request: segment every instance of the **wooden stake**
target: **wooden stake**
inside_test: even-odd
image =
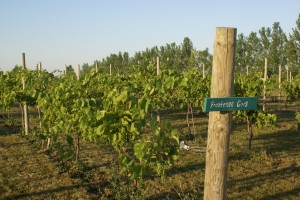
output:
[[[206,161],[204,191],[204,200],[220,200],[225,198],[226,194],[226,184],[228,164],[228,160],[229,142],[231,130],[232,116],[232,112],[224,112],[216,111],[209,113],[208,136],[207,142]],[[236,40],[236,28],[216,28],[214,45],[213,62],[212,74],[211,91],[211,97],[230,97],[233,93],[234,69],[235,50]]]
[[[78,64],[77,71],[77,78],[79,81],[80,77],[80,64]]]
[[[267,62],[267,58],[265,58],[265,62],[264,77],[264,89],[263,93],[264,91],[263,96],[263,111],[266,111],[266,87],[267,73],[267,67],[268,63]]]
[[[110,75],[112,75],[112,65],[110,63]]]
[[[158,56],[157,58],[157,75],[161,74],[160,73],[160,60]]]
[[[205,64],[204,63],[202,64],[203,68],[203,80],[205,77]]]
[[[24,107],[24,121],[25,135],[28,135],[29,133],[29,120],[28,105],[27,106],[25,102]],[[25,54],[26,53],[22,53],[22,67],[24,71],[26,69]],[[26,82],[24,76],[22,79],[23,91],[25,90],[26,86]]]
[[[42,129],[42,124],[41,111],[39,106],[37,103],[37,108],[39,120],[39,126],[41,132]],[[39,78],[41,73],[42,69],[42,66],[41,62],[39,62],[38,66]],[[42,140],[42,148],[44,145],[44,140]]]
[[[246,73],[248,77],[249,75],[249,66],[247,64],[246,69]]]
[[[96,73],[98,73],[98,62],[96,60]]]
[[[286,68],[287,72],[287,81],[289,81],[289,69],[288,64]]]
[[[290,71],[289,81],[292,82],[292,72]]]
[[[158,56],[157,59],[157,77],[160,73],[160,61]],[[157,121],[160,122],[161,120],[160,115],[160,111],[158,108],[157,113]]]
[[[279,66],[279,80],[278,78],[279,84],[279,102],[281,99],[281,82],[282,78],[281,80],[282,76],[281,78],[282,74],[282,68],[280,64]]]

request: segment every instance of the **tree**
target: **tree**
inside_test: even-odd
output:
[[[270,74],[278,74],[279,65],[280,65],[284,66],[286,63],[286,57],[284,53],[284,48],[287,41],[287,38],[280,26],[279,22],[275,22],[273,25],[271,33],[271,39],[269,47],[268,60],[268,71],[272,73]]]
[[[256,32],[251,32],[246,40],[245,47],[245,56],[246,63],[249,67],[254,69],[255,71],[259,71],[263,69],[263,59],[261,55],[262,50],[262,46]]]
[[[180,47],[173,42],[174,43],[168,44],[165,45],[167,46],[163,46],[159,49],[161,49],[161,63],[163,68],[168,69],[176,69],[180,68],[178,67],[180,63],[180,56],[178,52],[180,52]]]
[[[65,71],[66,69],[66,74],[69,75],[76,75],[75,71],[72,66],[73,65],[66,66],[66,67]]]
[[[193,46],[192,41],[187,37],[185,37],[181,46],[181,52],[182,64],[181,69],[183,70],[188,68],[190,57],[192,56]]]
[[[260,41],[262,48],[262,53],[264,57],[268,57],[269,53],[269,49],[271,41],[271,30],[268,26],[268,28],[262,27],[259,31],[260,37]]]
[[[206,74],[210,74],[211,73],[212,65],[212,61],[213,57],[212,54],[209,53],[209,49],[207,47],[206,49],[202,51],[198,51],[197,54],[197,63],[200,68],[202,68],[204,63]]]
[[[80,76],[84,77],[88,75],[90,72],[92,68],[92,67],[87,64],[89,63],[84,63],[81,68],[81,71]]]
[[[245,72],[245,68],[247,67],[246,52],[246,39],[242,32],[241,34],[238,35],[238,37],[236,47],[236,56],[235,71],[238,72]]]
[[[300,57],[300,13],[299,16],[297,20],[296,21],[296,27],[292,29],[292,34],[290,34],[287,49],[288,53],[287,58],[288,56],[288,64],[291,69],[293,73],[299,73]]]

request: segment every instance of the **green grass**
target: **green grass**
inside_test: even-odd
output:
[[[166,170],[166,176],[163,180],[158,177],[146,177],[143,183],[135,184],[125,176],[119,173],[116,155],[110,146],[86,142],[82,142],[82,150],[79,163],[75,164],[69,161],[69,165],[63,165],[59,158],[54,152],[50,153],[41,149],[41,144],[30,137],[19,136],[20,125],[9,126],[0,118],[0,199],[150,199],[203,199],[205,167],[205,153],[190,150],[180,152],[180,156],[174,166]],[[233,124],[233,130],[230,141],[229,162],[227,186],[227,199],[300,199],[300,134],[296,131],[297,123],[294,117],[295,111],[299,111],[299,107],[296,103],[286,105],[275,102],[268,105],[268,109],[277,114],[278,123],[276,127],[272,129],[268,127],[258,130],[254,129],[254,135],[252,149],[248,150],[247,137],[247,128],[245,123]],[[171,120],[173,126],[179,130],[181,140],[185,140],[190,146],[206,147],[208,115],[204,113],[195,112],[195,133],[190,133],[186,123],[186,115],[184,111],[164,111],[162,117]]]

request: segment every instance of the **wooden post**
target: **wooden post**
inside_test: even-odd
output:
[[[228,164],[228,160],[229,142],[231,130],[232,115],[232,111],[224,112],[216,111],[209,113],[208,136],[207,142],[205,175],[204,190],[204,200],[216,200],[225,199],[226,193],[226,184]],[[212,74],[211,91],[211,97],[230,97],[233,93],[234,69],[235,50],[236,40],[236,28],[216,28],[214,45]]]
[[[111,76],[112,72],[112,67],[110,63],[109,69],[109,73]]]
[[[98,62],[96,60],[96,73],[98,73]]]
[[[65,68],[64,73],[66,76],[68,73],[67,68],[67,64],[65,64]]]
[[[39,119],[39,127],[41,131],[42,128],[42,124],[41,113],[39,105],[37,103],[37,107]],[[39,62],[38,66],[39,78],[41,73],[42,69],[42,65],[41,62]],[[44,143],[44,140],[43,141]]]
[[[27,106],[25,102],[24,107],[24,121],[25,135],[28,135],[29,133],[29,120],[28,105]],[[26,68],[25,53],[22,53],[22,67],[24,71]],[[24,77],[22,77],[23,92],[25,90],[26,86],[26,81]]]
[[[278,76],[279,80],[278,78],[279,84],[279,102],[281,99],[281,82],[282,78],[281,80],[282,72],[282,68],[280,64],[279,66],[279,78]]]
[[[288,64],[286,68],[287,72],[287,81],[289,81],[289,69]]]
[[[160,73],[160,60],[158,56],[157,57],[157,77]],[[161,120],[160,115],[160,111],[158,108],[157,113],[157,121],[160,122]]]
[[[292,82],[292,72],[290,70],[289,74],[290,72],[289,81]]]
[[[161,74],[160,73],[160,60],[158,56],[157,58],[157,75]]]
[[[267,58],[265,58],[265,62],[264,75],[264,80],[263,78],[264,84],[263,99],[263,111],[266,111],[266,99],[267,101],[266,96],[266,87],[267,73],[267,67],[268,63],[267,62]]]
[[[246,73],[248,77],[249,75],[249,66],[247,64],[246,69]]]
[[[203,68],[203,80],[205,77],[205,64],[204,63],[202,64]]]
[[[77,71],[77,78],[79,81],[80,77],[80,64],[78,64]]]

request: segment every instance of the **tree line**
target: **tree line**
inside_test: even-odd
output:
[[[235,71],[238,73],[246,73],[247,68],[251,71],[259,71],[263,72],[265,58],[268,58],[268,75],[278,74],[280,64],[283,70],[287,69],[295,76],[299,73],[300,57],[300,13],[296,21],[295,26],[289,34],[286,34],[281,27],[279,22],[274,22],[272,27],[263,27],[256,32],[251,32],[248,36],[242,33],[238,34],[237,38]],[[212,55],[208,48],[202,50],[198,50],[194,47],[190,38],[185,37],[182,43],[178,45],[175,42],[158,47],[147,48],[143,51],[138,51],[131,57],[128,52],[123,52],[113,53],[101,60],[95,60],[93,64],[90,65],[86,63],[81,66],[82,71],[82,75],[89,73],[92,68],[98,67],[100,73],[109,73],[109,66],[112,65],[112,74],[121,74],[132,73],[137,70],[146,70],[147,66],[152,64],[156,66],[156,57],[160,57],[160,66],[165,69],[172,70],[185,71],[191,69],[195,69],[202,70],[203,65],[207,74],[211,72],[213,54]],[[67,66],[72,72],[72,66]]]

